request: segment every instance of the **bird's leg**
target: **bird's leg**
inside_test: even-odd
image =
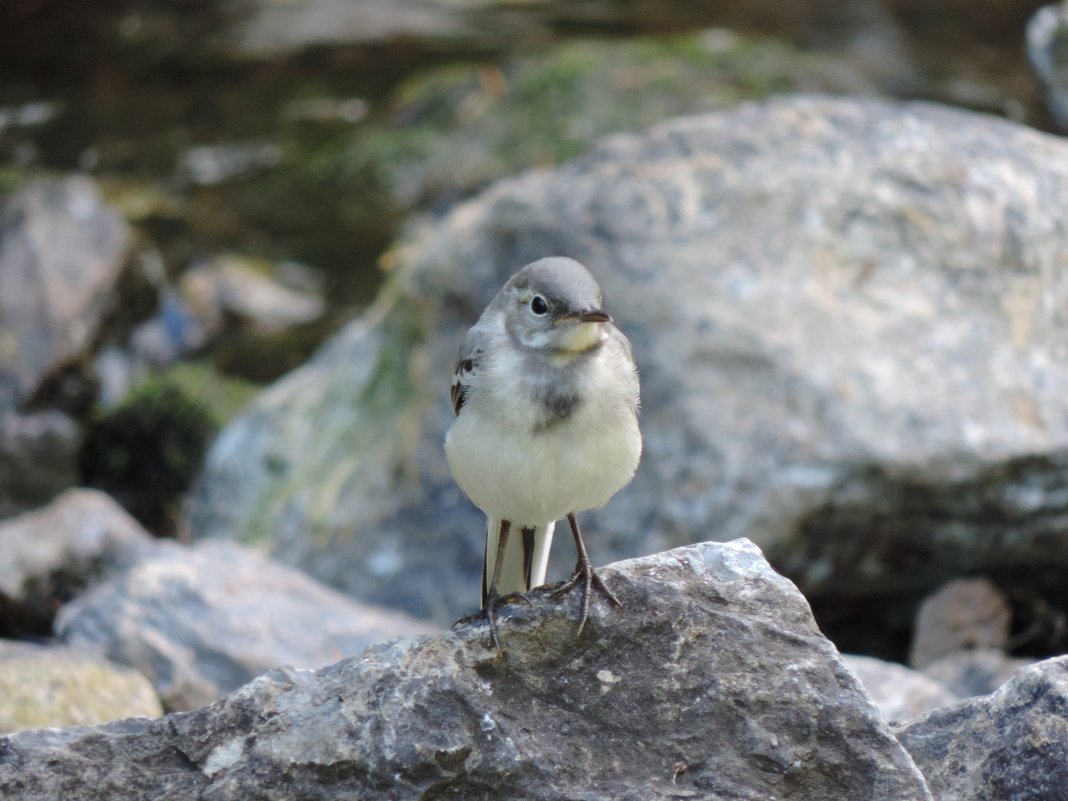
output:
[[[581,584],[582,589],[581,604],[581,616],[576,636],[581,635],[588,616],[590,590],[595,587],[616,607],[622,609],[622,604],[603,582],[594,570],[583,543],[577,522],[573,513],[569,513],[567,517],[574,537],[578,558],[574,572],[568,581],[551,593],[551,598],[563,595]]]
[[[498,581],[504,564],[505,552],[511,524],[509,520],[501,520],[498,537],[496,556],[490,586],[483,602],[483,610],[486,615],[489,624],[491,641],[499,655],[503,657],[504,653],[499,642],[496,621],[496,607],[499,599],[498,588]]]

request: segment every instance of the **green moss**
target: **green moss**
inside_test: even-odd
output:
[[[182,362],[172,366],[159,377],[160,382],[173,385],[190,400],[204,408],[215,427],[221,427],[243,409],[261,388],[258,384],[238,378],[221,374],[209,365],[198,362]]]
[[[597,138],[616,131],[636,131],[674,115],[711,110],[785,91],[858,92],[858,79],[832,62],[781,43],[720,32],[671,37],[565,43],[535,55],[521,55],[490,64],[451,65],[421,74],[403,84],[394,94],[386,113],[356,136],[347,155],[346,171],[395,195],[403,204],[433,201],[436,195],[471,192],[492,179],[529,167],[563,162],[587,150]]]
[[[80,461],[83,482],[110,493],[150,530],[162,535],[172,534],[176,525],[179,500],[200,469],[208,447],[218,429],[218,424],[207,406],[187,395],[173,380],[150,379],[114,409],[103,413],[89,428],[82,450]]]
[[[134,671],[110,666],[87,659],[51,654],[44,648],[39,656],[28,655],[0,661],[0,733],[27,728],[94,724],[136,715],[160,716],[163,711],[158,698],[147,679]]]
[[[425,341],[427,332],[418,302],[410,301],[394,306],[382,322],[383,327],[382,338],[393,346],[381,348],[360,402],[370,415],[394,415],[417,399],[421,382],[414,373],[419,367],[412,362],[415,349]]]
[[[223,373],[247,387],[270,383],[304,363],[311,357],[324,340],[338,325],[331,317],[308,324],[286,328],[272,333],[247,330],[230,332],[212,346],[211,362],[217,373]]]
[[[1,163],[0,164],[0,201],[14,191],[26,181],[27,177],[23,171],[17,168]]]

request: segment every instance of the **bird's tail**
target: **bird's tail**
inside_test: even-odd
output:
[[[518,528],[512,527],[506,544],[504,560],[498,582],[498,594],[503,596],[513,592],[523,592],[544,583],[555,523],[550,523],[538,527]],[[497,554],[501,520],[489,518],[487,524],[487,536],[483,571],[482,592],[482,602],[485,606]]]

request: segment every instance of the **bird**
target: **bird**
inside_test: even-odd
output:
[[[634,477],[642,453],[639,376],[629,341],[603,309],[602,291],[589,269],[574,259],[555,255],[525,265],[506,282],[462,340],[450,384],[454,417],[443,446],[451,473],[458,486],[488,518],[482,580],[482,613],[488,619],[491,644],[503,655],[496,626],[496,607],[505,596],[544,584],[555,524],[567,518],[578,554],[574,573],[551,595],[556,598],[578,587],[582,592],[577,637],[581,634],[588,618],[591,589],[599,590],[617,609],[623,606],[592,568],[575,515],[602,506]]]

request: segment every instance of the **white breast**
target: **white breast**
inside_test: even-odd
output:
[[[444,447],[455,480],[476,505],[490,517],[509,520],[515,525],[537,526],[562,518],[568,514],[602,506],[633,477],[641,455],[641,439],[635,411],[635,387],[627,376],[620,377],[620,368],[626,364],[616,342],[609,341],[583,365],[586,377],[582,399],[571,415],[547,428],[537,428],[540,412],[525,394],[513,391],[523,379],[519,360],[487,359],[483,378],[448,433]]]

